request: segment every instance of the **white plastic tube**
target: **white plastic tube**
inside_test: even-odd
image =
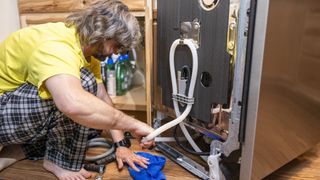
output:
[[[187,97],[189,99],[193,98],[194,88],[196,83],[198,68],[198,64],[197,45],[190,39],[176,39],[171,46],[170,51],[169,60],[170,66],[170,70],[172,85],[172,91],[174,95],[178,94],[177,82],[175,70],[174,60],[175,50],[178,45],[186,45],[189,47],[192,54],[193,65],[192,68],[192,72],[189,89]],[[183,113],[181,114],[177,100],[173,100],[174,109],[176,114],[177,118],[171,121],[157,129],[142,140],[142,142],[148,141],[153,139],[157,136],[161,134],[163,132],[179,124],[184,135],[188,141],[195,151],[199,152],[203,152],[201,150],[194,141],[182,121],[187,117],[190,112],[192,108],[192,104],[187,104],[187,106]],[[202,156],[201,155],[202,159],[207,160],[207,156]]]
[[[181,44],[182,45],[187,45],[190,49],[192,54],[193,62],[192,74],[190,82],[189,92],[187,97],[189,98],[193,98],[194,89],[196,81],[198,68],[198,58],[196,49],[197,47],[196,46],[191,39],[176,39],[171,46],[170,51],[169,59],[170,67],[170,71],[172,84],[172,88],[173,94],[177,94],[178,92],[176,75],[174,63],[174,56],[176,47]],[[145,142],[154,139],[155,137],[159,135],[163,132],[175,126],[180,123],[187,117],[191,110],[192,106],[192,104],[187,104],[187,106],[183,113],[180,116],[180,109],[179,111],[178,101],[174,100],[173,103],[177,118],[163,125],[150,134],[141,141]],[[189,139],[187,135],[188,142],[189,140],[193,141],[193,140],[189,134]]]
[[[197,49],[196,45],[193,41],[193,40],[188,39],[184,39],[182,43],[186,45],[190,48],[192,55],[192,61],[193,63],[192,68],[192,72],[189,89],[187,97],[189,98],[193,98],[194,91],[197,77],[198,67],[198,55],[196,49]],[[174,100],[173,102],[175,113],[176,113],[176,117],[183,118],[182,120],[179,119],[175,125],[179,124],[180,127],[184,135],[192,147],[196,152],[202,152],[201,150],[192,138],[187,129],[182,121],[185,119],[190,112],[192,108],[192,104],[188,104],[185,110],[182,114],[180,114],[180,110],[179,108],[178,101]],[[176,80],[177,80],[175,71],[174,58],[174,53],[178,43],[181,43],[181,40],[176,40],[172,45],[170,51],[170,71],[171,75],[172,87],[173,94],[177,94],[178,92],[177,84]],[[207,160],[206,156],[202,156],[201,155],[202,159]],[[170,128],[174,126],[169,127]]]

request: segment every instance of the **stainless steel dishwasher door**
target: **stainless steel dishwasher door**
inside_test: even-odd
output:
[[[320,77],[319,73],[320,67],[320,0],[258,0],[256,18],[253,49],[251,75],[249,92],[248,109],[246,128],[245,141],[242,148],[241,175],[241,179],[261,179],[311,148],[315,145],[320,142]]]

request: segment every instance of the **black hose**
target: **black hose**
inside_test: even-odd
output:
[[[111,153],[113,154],[106,156],[103,158],[96,160],[95,164],[99,165],[104,164],[108,164],[112,162],[116,159],[116,157],[115,153]]]
[[[100,161],[99,165],[102,162],[108,162],[108,163],[112,161],[112,159],[116,159],[112,156],[115,152],[115,147],[114,147],[112,142],[107,140],[108,139],[102,138],[95,138],[90,140],[89,140],[87,144],[87,150],[92,147],[102,147],[106,148],[106,151],[103,153],[99,155],[93,156],[87,156],[85,157],[85,161],[92,162],[96,162],[100,160]]]
[[[202,156],[209,156],[210,154],[210,152],[197,152],[190,149],[181,144],[181,142],[180,142],[178,137],[177,136],[177,129],[179,125],[176,125],[173,132],[173,136],[178,146],[182,148],[185,151],[191,154]]]

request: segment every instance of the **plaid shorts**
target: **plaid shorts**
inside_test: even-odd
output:
[[[86,144],[89,138],[97,135],[101,132],[96,130],[85,127],[74,122],[57,109],[52,99],[44,100],[39,97],[37,87],[29,83],[25,83],[15,90],[11,92],[7,92],[0,96],[0,144],[5,146],[12,144],[20,144],[26,156],[31,159],[37,159],[44,158],[65,169],[73,171],[79,171],[83,165],[86,149]],[[81,83],[84,89],[92,94],[96,95],[97,91],[97,84],[94,75],[88,70],[82,67],[81,72]]]

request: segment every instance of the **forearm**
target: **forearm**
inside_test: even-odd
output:
[[[81,96],[82,99],[81,102],[85,103],[82,109],[81,114],[75,114],[76,116],[73,120],[85,126],[97,129],[105,130],[112,129],[115,133],[113,136],[115,142],[124,138],[118,134],[122,131],[114,131],[117,130],[128,131],[132,133],[138,139],[151,133],[151,132],[155,130],[146,124],[131,117],[112,107],[106,103],[101,100],[90,94],[93,98],[86,99],[84,96]],[[146,147],[150,147],[153,142],[151,141],[140,145]],[[86,108],[88,106],[91,108]]]
[[[138,127],[140,122],[131,117],[126,115],[92,94],[84,90],[81,85],[79,80],[73,76],[63,75],[58,75],[50,78],[46,81],[46,85],[52,96],[55,103],[59,110],[63,112],[67,116],[76,122],[87,127],[98,129],[120,129],[124,130],[133,131]]]
[[[114,129],[110,130],[110,133],[114,142],[118,142],[124,139],[124,136],[123,131],[119,130],[115,130]]]
[[[97,97],[99,98],[111,106],[113,106],[112,100],[111,99],[109,95],[108,95],[106,90],[103,84],[101,82],[99,85],[98,83],[98,88]],[[114,142],[118,142],[124,139],[124,136],[123,131],[119,130],[112,130],[111,128],[110,133]]]
[[[98,86],[97,93],[97,97],[102,100],[108,104],[113,107],[113,103],[112,100],[108,94],[106,90],[104,85],[101,83],[99,83]]]
[[[70,102],[74,102],[76,111],[74,112],[65,112],[65,114],[78,123],[91,128],[100,129],[104,130],[105,129],[121,129],[130,131],[135,129],[136,120],[133,118],[114,108],[110,105],[89,93],[86,92],[74,98],[77,98],[69,101]]]

